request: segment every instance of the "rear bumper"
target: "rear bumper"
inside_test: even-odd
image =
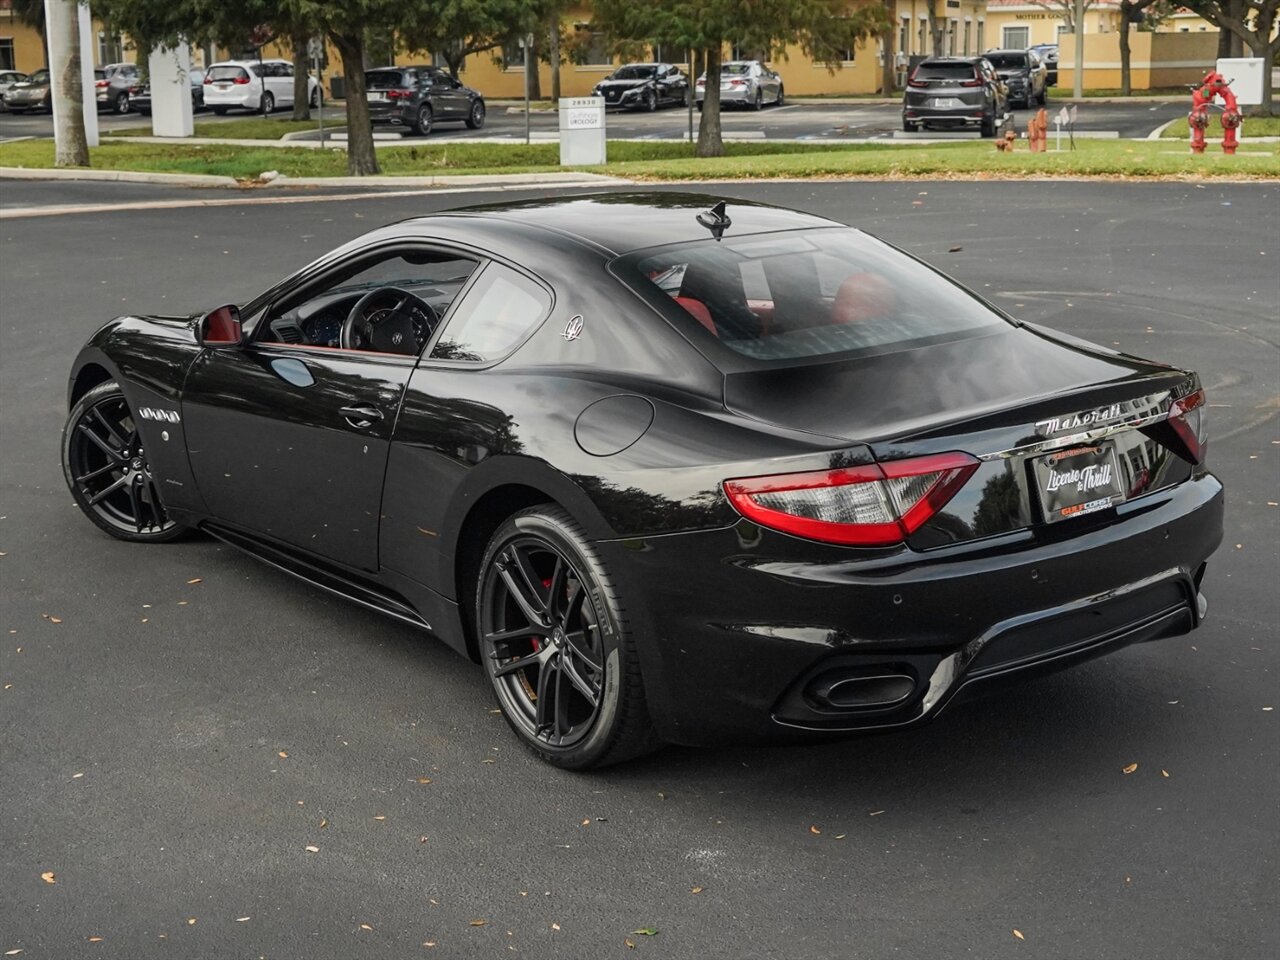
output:
[[[369,118],[371,123],[379,125],[407,125],[414,121],[415,110],[398,102],[394,104],[378,102],[368,104]]]
[[[1061,668],[1128,644],[1186,633],[1200,624],[1205,608],[1199,589],[1205,562],[1221,541],[1223,498],[1220,482],[1209,475],[1125,504],[1114,522],[1056,542],[1039,542],[1030,530],[922,553],[903,548],[875,552],[829,547],[771,533],[744,521],[728,529],[598,544],[628,598],[654,721],[668,741],[695,744],[735,740],[784,741],[856,731],[910,727],[928,721],[956,699],[1010,678]],[[855,692],[855,700],[823,699],[835,683]],[[857,697],[863,683],[875,696]],[[879,695],[897,683],[897,696]]]
[[[720,94],[720,100],[721,104],[742,105],[754,103],[754,93],[748,88],[729,90],[721,89]],[[701,104],[705,99],[705,90],[696,92],[696,101]]]
[[[210,85],[205,87],[204,96],[204,103],[211,107],[235,107],[249,109],[257,109],[261,101],[261,91],[253,89],[246,85],[237,85],[241,89],[221,91]]]

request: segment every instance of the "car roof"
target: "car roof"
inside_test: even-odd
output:
[[[243,67],[257,65],[259,62],[264,63],[291,63],[291,61],[280,58],[264,58],[260,61],[256,59],[240,60],[228,60],[218,61],[210,65],[209,69],[218,66],[225,66],[230,65]]]
[[[574,238],[614,255],[667,244],[710,238],[710,229],[698,222],[698,216],[723,200],[730,223],[725,235],[740,235],[843,225],[819,216],[750,201],[695,193],[647,192],[585,195],[490,204],[445,212],[440,216],[460,216],[517,223]]]
[[[982,57],[986,57],[992,54],[1026,54],[1030,48],[1000,48],[986,51]]]

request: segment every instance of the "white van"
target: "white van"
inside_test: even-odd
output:
[[[225,61],[214,64],[207,70],[204,81],[204,104],[218,115],[223,115],[231,108],[240,108],[256,112],[269,113],[278,106],[293,106],[294,73],[291,61],[276,59]],[[319,84],[315,78],[308,76],[308,100],[313,107],[319,105]]]

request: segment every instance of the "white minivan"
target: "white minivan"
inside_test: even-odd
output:
[[[218,115],[222,115],[232,108],[241,108],[255,112],[269,113],[278,106],[291,106],[294,98],[294,72],[292,63],[285,60],[270,59],[261,61],[255,60],[223,61],[209,67],[204,78],[204,104]],[[319,105],[319,84],[315,78],[308,76],[308,100],[313,107]]]

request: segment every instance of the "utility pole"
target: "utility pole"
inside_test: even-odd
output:
[[[1083,96],[1084,33],[1084,0],[1074,0],[1073,20],[1074,32],[1074,70],[1073,97],[1080,100]]]
[[[531,140],[530,113],[531,108],[530,99],[531,70],[535,68],[531,65],[532,57],[533,36],[531,32],[523,38],[524,82],[525,126],[525,135],[526,145],[530,144]]]
[[[84,61],[91,29],[87,5],[82,5],[76,0],[45,0],[46,27],[49,47],[51,91],[55,136],[55,162],[57,166],[89,166],[88,148],[98,144],[96,101],[92,70],[85,74]]]

